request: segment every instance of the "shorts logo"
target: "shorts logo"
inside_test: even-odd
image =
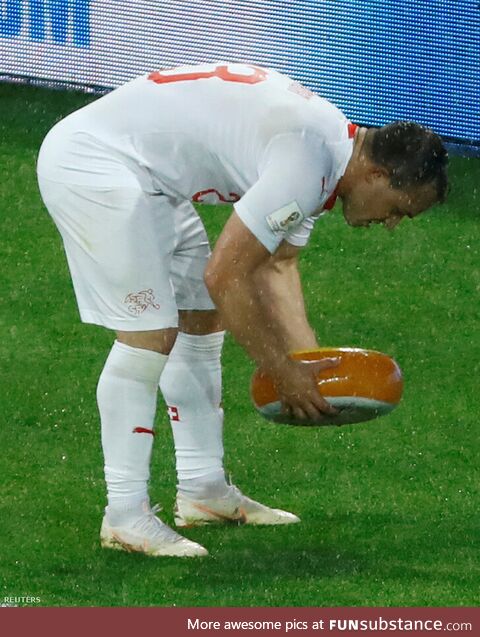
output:
[[[156,303],[153,289],[147,289],[134,293],[130,293],[125,297],[124,303],[128,304],[128,311],[137,316],[141,314],[149,307],[156,309],[160,309],[160,305]]]
[[[280,233],[285,232],[299,225],[303,221],[304,217],[297,203],[294,201],[289,204],[277,210],[265,218],[271,230],[275,233]]]

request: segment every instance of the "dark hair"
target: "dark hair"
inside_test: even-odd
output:
[[[429,184],[435,185],[438,201],[444,201],[448,190],[448,178],[447,174],[448,156],[447,152],[440,137],[430,129],[412,122],[397,121],[380,128],[368,129],[366,151],[368,156],[376,164],[387,169],[390,175],[391,184],[395,188],[403,190]]]

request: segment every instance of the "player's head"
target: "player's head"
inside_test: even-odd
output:
[[[447,166],[449,157],[439,136],[429,129],[411,122],[395,122],[381,128],[360,129],[355,142],[353,154],[344,176],[339,183],[339,194],[343,201],[343,212],[348,223],[357,226],[367,226],[373,223],[382,223],[389,228],[393,228],[405,217],[413,217],[437,203],[445,200],[448,188]]]

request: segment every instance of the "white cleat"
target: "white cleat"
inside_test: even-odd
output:
[[[177,494],[175,509],[175,523],[177,527],[190,527],[214,524],[229,524],[227,523],[258,525],[281,525],[297,523],[301,521],[295,514],[278,509],[270,508],[243,495],[237,487],[229,485],[226,495],[217,498],[196,500],[189,498],[181,493]]]
[[[208,551],[202,546],[181,536],[158,518],[155,514],[160,508],[156,507],[152,509],[146,504],[143,515],[131,524],[123,526],[111,526],[106,515],[104,516],[100,533],[101,547],[130,552],[137,552],[152,556],[200,557],[208,555]]]

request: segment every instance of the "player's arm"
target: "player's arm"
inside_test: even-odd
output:
[[[268,322],[275,331],[279,341],[283,343],[287,352],[292,352],[319,348],[315,334],[308,321],[306,311],[298,264],[298,260],[300,249],[284,241],[279,247],[275,253],[257,268],[254,274],[254,281],[256,290],[265,315],[269,317]]]
[[[275,380],[279,392],[284,404],[298,416],[321,420],[322,413],[337,413],[319,394],[313,368],[291,360],[289,354],[292,350],[315,347],[316,340],[306,318],[302,292],[296,264],[296,250],[281,246],[277,256],[271,254],[257,239],[234,212],[227,223],[215,246],[205,273],[205,282],[226,327],[262,369],[269,372]],[[324,367],[331,366],[333,362],[325,361]],[[289,292],[293,291],[293,301]]]

